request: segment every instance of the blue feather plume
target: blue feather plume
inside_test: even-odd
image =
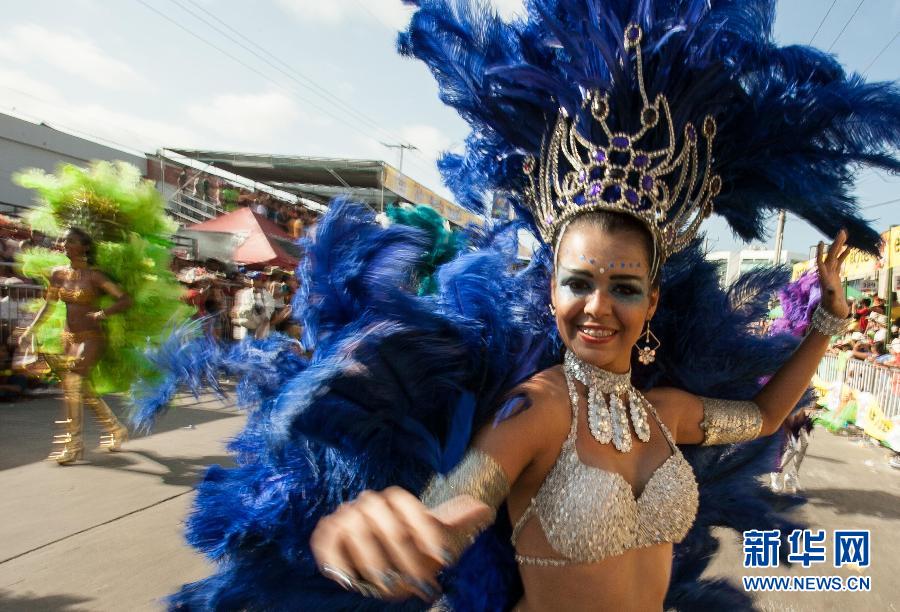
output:
[[[574,116],[581,111],[582,91],[597,88],[609,92],[614,116],[626,130],[639,98],[622,37],[627,23],[641,25],[648,96],[665,93],[672,109],[676,135],[688,121],[696,123],[711,113],[718,123],[713,170],[723,178],[723,192],[715,199],[715,209],[743,240],[762,239],[769,211],[785,209],[803,218],[829,236],[848,228],[851,245],[876,253],[880,237],[860,215],[852,192],[853,174],[861,165],[896,173],[900,168],[896,153],[900,140],[900,90],[894,82],[867,83],[858,74],[847,74],[833,56],[806,45],[777,46],[772,38],[775,0],[687,0],[680,2],[641,0],[529,0],[525,17],[505,23],[486,2],[457,0],[419,0],[408,29],[399,35],[399,52],[424,61],[438,80],[440,99],[455,109],[472,127],[463,155],[447,154],[438,164],[459,202],[481,212],[492,191],[506,192],[524,220],[531,218],[522,203],[524,183],[520,165],[526,154],[538,155],[561,107]]]

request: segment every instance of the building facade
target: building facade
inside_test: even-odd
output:
[[[749,249],[744,250],[722,251],[714,251],[707,254],[706,259],[717,266],[719,273],[719,281],[722,286],[731,285],[742,273],[761,267],[767,267],[775,264],[775,250]],[[791,266],[808,258],[805,254],[782,250],[779,263]]]

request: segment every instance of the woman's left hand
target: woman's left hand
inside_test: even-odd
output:
[[[825,253],[825,243],[820,241],[817,247],[817,263],[818,275],[822,293],[821,304],[828,312],[841,318],[849,317],[849,306],[845,297],[840,277],[841,266],[851,250],[847,245],[847,231],[841,229]]]

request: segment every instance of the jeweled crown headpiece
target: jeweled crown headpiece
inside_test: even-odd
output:
[[[527,195],[536,226],[545,242],[555,247],[564,227],[579,215],[597,211],[608,211],[627,214],[645,223],[654,240],[656,252],[654,270],[671,255],[683,248],[695,237],[703,219],[711,214],[714,199],[721,189],[721,178],[712,172],[712,148],[717,125],[709,114],[704,118],[701,131],[704,145],[700,146],[697,130],[691,122],[684,123],[681,149],[677,152],[675,127],[666,97],[658,93],[651,103],[645,88],[641,49],[642,29],[632,22],[624,31],[625,51],[634,49],[636,77],[642,104],[639,130],[631,133],[610,130],[610,97],[602,91],[592,90],[585,93],[581,113],[572,119],[562,107],[548,143],[543,148],[536,179],[534,175],[538,162],[532,155],[525,158],[523,168],[530,182]],[[641,148],[640,143],[652,138],[665,144],[659,148]],[[600,134],[600,142],[594,142],[583,134]],[[594,125],[581,125],[580,118]]]

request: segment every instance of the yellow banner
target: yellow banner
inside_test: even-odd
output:
[[[393,192],[405,200],[414,204],[426,204],[435,209],[442,217],[459,226],[464,226],[470,223],[481,224],[481,219],[463,208],[441,197],[425,187],[401,173],[393,167],[385,166],[384,171],[383,184],[385,188]]]
[[[850,254],[845,261],[843,265],[843,278],[853,280],[873,276],[876,272],[878,259],[870,254],[856,249],[852,249]]]
[[[900,224],[891,228],[889,232],[886,232],[885,245],[885,265],[890,268],[895,268],[900,267]]]
[[[815,260],[811,259],[809,260],[803,261],[795,263],[792,267],[792,275],[791,280],[795,281],[804,273],[808,270],[815,268]]]

